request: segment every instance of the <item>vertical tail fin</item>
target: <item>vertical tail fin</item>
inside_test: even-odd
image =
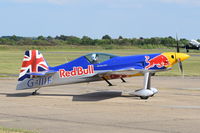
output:
[[[22,63],[22,67],[21,67],[19,76],[18,81],[22,81],[27,78],[31,78],[31,75],[27,74],[28,73],[39,72],[47,70],[49,70],[49,67],[47,63],[43,57],[43,55],[37,50],[27,50],[26,52],[25,50],[24,58]]]

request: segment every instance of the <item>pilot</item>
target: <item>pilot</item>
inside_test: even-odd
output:
[[[90,63],[94,64],[98,63],[98,56],[95,52],[93,55],[92,53],[91,59],[92,57],[92,62]]]

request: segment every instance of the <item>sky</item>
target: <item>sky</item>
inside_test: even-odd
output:
[[[88,36],[94,39],[99,38],[106,34],[110,35],[113,38],[117,38],[120,36],[127,38],[136,38],[143,37],[147,38],[154,37],[166,37],[170,36],[175,37],[177,33],[179,38],[194,39],[200,39],[200,0],[0,0],[0,36],[7,36],[14,35],[28,37],[36,37],[41,35],[45,36],[70,35],[81,37],[84,36]]]

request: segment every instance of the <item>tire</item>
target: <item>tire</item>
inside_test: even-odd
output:
[[[141,99],[145,100],[149,98],[149,96],[140,96]]]
[[[36,92],[32,92],[32,95],[36,95]]]

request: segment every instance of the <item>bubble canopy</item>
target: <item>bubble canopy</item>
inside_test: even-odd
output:
[[[104,53],[90,53],[86,55],[85,54],[85,58],[92,64],[97,64],[103,62],[112,58],[117,57],[116,55]]]

